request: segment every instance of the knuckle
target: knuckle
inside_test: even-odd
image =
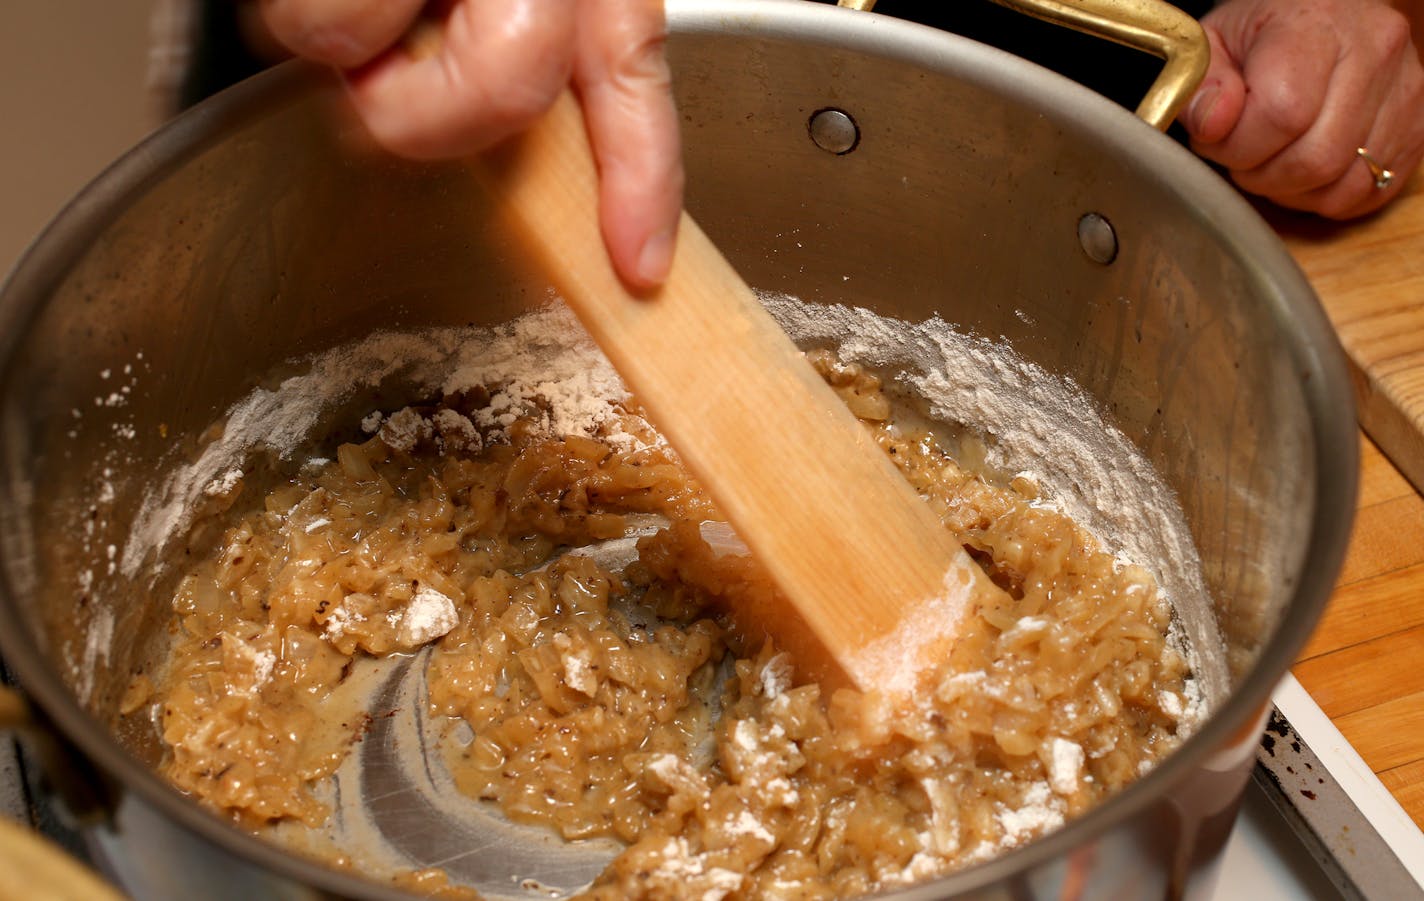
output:
[[[485,95],[487,102],[487,114],[489,119],[513,127],[531,122],[540,116],[552,103],[556,96],[561,84],[514,77],[510,76],[490,85]]]
[[[666,39],[665,34],[660,31],[655,33],[643,35],[629,46],[615,70],[616,76],[622,79],[636,81],[661,88],[670,85],[671,79],[670,69],[666,62],[665,49]]]
[[[1378,50],[1382,56],[1388,59],[1398,58],[1408,49],[1412,47],[1411,27],[1409,21],[1394,8],[1380,7],[1376,22],[1371,23],[1370,30]]]
[[[665,56],[666,24],[660,4],[629,0],[625,2],[608,3],[602,11],[606,13],[589,24],[594,31],[595,57],[604,77],[613,82],[666,85],[671,79]]]
[[[512,17],[508,29],[497,44],[488,45],[488,54],[474,61],[479,67],[478,75],[471,79],[471,84],[482,86],[486,105],[491,116],[507,121],[525,123],[537,117],[548,107],[569,79],[571,66],[569,30],[563,24],[546,19]]]
[[[634,69],[660,64],[664,57],[666,30],[660,16],[650,15],[647,11],[628,15],[610,24],[604,45],[614,55],[616,64],[621,67]]]
[[[569,47],[555,16],[542,20],[496,11],[492,16],[463,23],[447,32],[447,43],[441,56],[443,75],[440,93],[442,103],[448,107],[446,117],[457,119],[466,131],[498,133],[529,124],[547,108],[568,80],[570,68]]]
[[[1347,173],[1356,160],[1355,147],[1332,146],[1317,147],[1283,162],[1284,174],[1288,181],[1306,190],[1334,183]]]
[[[1275,130],[1290,137],[1296,137],[1306,132],[1314,122],[1318,111],[1314,95],[1295,82],[1284,79],[1276,79],[1264,85],[1254,86],[1253,91],[1261,104],[1262,113]]]
[[[549,106],[567,81],[568,68],[551,60],[533,62],[519,68],[511,67],[496,73],[484,83],[482,91],[484,105],[490,117],[499,121],[519,124],[528,123],[543,113]]]

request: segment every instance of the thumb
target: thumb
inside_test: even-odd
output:
[[[1228,50],[1220,32],[1210,22],[1202,22],[1210,47],[1210,62],[1203,80],[1180,118],[1194,144],[1203,145],[1215,144],[1225,139],[1235,127],[1241,116],[1245,105],[1246,90],[1242,72],[1236,60]]]

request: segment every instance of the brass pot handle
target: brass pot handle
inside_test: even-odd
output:
[[[1049,22],[1090,34],[1150,53],[1164,60],[1163,68],[1137,109],[1136,114],[1154,128],[1165,131],[1188,102],[1204,76],[1209,62],[1210,50],[1204,31],[1195,19],[1162,0],[992,0],[998,4]],[[873,9],[876,0],[839,0],[839,6],[866,11]]]

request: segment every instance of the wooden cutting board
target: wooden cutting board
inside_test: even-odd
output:
[[[1368,220],[1339,224],[1272,211],[1266,213],[1315,287],[1349,357],[1362,428],[1374,442],[1364,441],[1358,512],[1344,569],[1318,629],[1293,670],[1298,679],[1415,821],[1424,828],[1424,678],[1415,662],[1424,651],[1424,432],[1424,176],[1415,176],[1397,201]],[[1412,481],[1413,491],[1395,471]]]
[[[1270,210],[1267,215],[1311,281],[1337,331],[1350,362],[1361,426],[1415,487],[1424,492],[1424,176],[1415,175],[1400,196],[1384,210],[1368,219],[1340,224]]]
[[[1352,539],[1342,573],[1320,623],[1292,670],[1299,681],[1416,823],[1424,828],[1424,676],[1416,662],[1424,651],[1424,496],[1415,491],[1368,439],[1361,440],[1361,485]]]

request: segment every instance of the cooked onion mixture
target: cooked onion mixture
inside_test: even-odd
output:
[[[312,789],[335,771],[361,733],[360,716],[334,716],[324,705],[359,657],[406,654],[431,645],[428,690],[433,716],[463,719],[474,739],[451,743],[448,759],[459,788],[517,821],[545,826],[567,838],[615,837],[627,847],[586,892],[596,898],[848,897],[943,874],[1029,841],[1122,789],[1180,742],[1196,706],[1187,661],[1168,633],[1170,611],[1147,571],[1115,559],[1070,519],[1039,502],[1028,478],[1001,487],[959,468],[930,433],[895,425],[877,378],[821,352],[812,360],[1003,592],[1001,604],[970,612],[950,660],[927,681],[912,710],[895,710],[881,697],[821,686],[764,635],[740,632],[728,612],[765,602],[773,591],[754,560],[704,537],[719,513],[634,409],[624,409],[596,435],[551,437],[520,421],[493,440],[461,412],[490,399],[487,392],[396,413],[374,436],[270,492],[234,522],[211,558],[190,567],[173,599],[178,621],[172,657],[157,684],[136,683],[129,707],[156,700],[166,747],[164,774],[182,789],[253,829],[293,819],[320,828],[330,813]],[[617,538],[651,513],[669,525],[638,540],[636,562],[614,572],[569,549]]]

